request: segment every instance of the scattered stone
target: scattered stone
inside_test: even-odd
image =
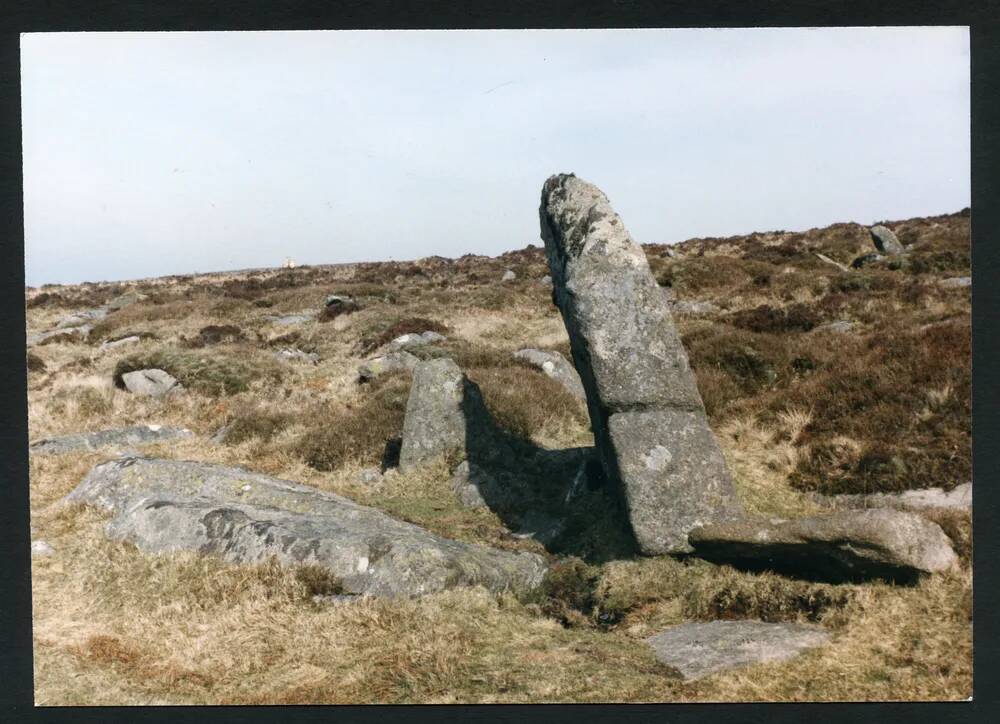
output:
[[[687,531],[706,523],[727,520],[742,514],[724,459],[710,429],[688,360],[659,286],[654,279],[642,248],[634,241],[600,189],[571,175],[554,175],[544,184],[540,212],[541,232],[555,286],[553,294],[569,334],[575,365],[586,391],[597,447],[608,479],[620,491],[639,549],[646,554],[690,552]]]
[[[805,650],[823,645],[831,636],[819,626],[790,623],[768,623],[750,620],[734,621],[714,621],[706,623],[687,623],[672,627],[646,639],[658,660],[677,671],[681,678],[689,682],[714,673],[757,663],[785,661],[799,655]]]
[[[955,288],[970,287],[972,283],[972,279],[968,276],[958,277],[946,278],[939,281],[940,285],[947,288]]]
[[[522,359],[543,371],[547,376],[557,381],[573,395],[579,399],[586,400],[586,395],[578,373],[569,361],[558,352],[526,348],[513,353],[515,358]]]
[[[389,352],[402,351],[440,342],[445,341],[446,337],[436,332],[429,330],[419,334],[415,333],[404,334],[395,338],[385,346]]]
[[[509,269],[503,273],[501,280],[505,282],[508,281],[512,281],[516,279],[516,273]]]
[[[964,483],[949,491],[939,488],[931,488],[905,491],[900,493],[888,493],[829,495],[816,494],[812,496],[815,501],[832,506],[854,509],[879,508],[891,508],[899,510],[919,510],[931,508],[945,508],[959,510],[969,510],[972,506],[972,483]]]
[[[311,313],[300,313],[296,314],[292,314],[279,316],[273,315],[266,316],[265,319],[277,326],[287,326],[307,323],[315,320],[315,315]]]
[[[52,555],[55,551],[50,544],[43,540],[39,540],[31,542],[31,553],[32,557],[44,557]]]
[[[373,485],[379,483],[383,480],[383,476],[381,472],[378,468],[365,468],[358,472],[356,478],[358,482],[368,485]]]
[[[305,361],[315,365],[320,362],[320,356],[316,353],[307,353],[296,348],[282,348],[274,353],[274,358],[279,361],[287,362],[294,361]]]
[[[917,514],[886,509],[845,511],[794,520],[770,519],[735,521],[712,524],[692,530],[689,535],[695,554],[708,560],[756,570],[767,569],[818,580],[855,581],[878,578],[910,582],[922,574],[944,571],[958,562],[949,539],[938,525]]]
[[[866,253],[854,259],[851,264],[851,269],[858,269],[870,264],[886,258],[881,255],[876,253]]]
[[[414,367],[412,383],[405,414],[399,464],[400,471],[406,472],[433,458],[452,452],[464,450],[466,441],[466,424],[463,406],[466,379],[457,364],[451,358],[440,358],[421,362]]]
[[[107,316],[108,312],[107,308],[102,308],[92,309],[74,313],[66,316],[57,324],[57,328],[63,328],[78,327],[88,323],[102,320]]]
[[[852,321],[845,320],[836,321],[819,325],[811,330],[812,333],[832,332],[835,333],[848,333],[854,330],[855,325]]]
[[[30,346],[62,343],[85,342],[92,328],[92,325],[84,324],[85,325],[65,328],[59,328],[43,332],[28,334],[26,338],[26,346]]]
[[[101,344],[99,348],[101,351],[105,351],[116,348],[137,343],[141,341],[141,337],[137,335],[133,335],[112,341],[107,341]]]
[[[113,512],[106,531],[111,539],[130,541],[145,553],[168,553],[186,550],[218,555],[231,563],[253,563],[275,558],[283,565],[312,564],[323,567],[339,580],[345,593],[394,597],[417,596],[460,586],[481,585],[494,592],[509,590],[516,593],[531,590],[540,583],[547,568],[543,557],[529,553],[514,553],[447,539],[337,495],[241,469],[194,462],[133,457],[111,461],[94,467],[66,500],[93,505]]]
[[[358,370],[360,382],[368,382],[386,373],[399,370],[413,370],[421,360],[407,351],[399,351],[376,357],[365,362]]]
[[[327,307],[336,307],[354,304],[354,299],[348,296],[336,295],[331,294],[326,297],[324,304]]]
[[[127,445],[131,446],[149,444],[176,439],[193,437],[193,433],[189,429],[149,424],[117,429],[112,429],[87,433],[79,433],[39,440],[30,444],[29,448],[30,452],[39,454],[60,453],[99,449],[103,447]]]
[[[888,256],[896,256],[903,253],[904,249],[893,231],[882,225],[877,225],[870,228],[870,234],[875,248],[882,254]]]
[[[163,370],[154,368],[134,371],[122,375],[122,381],[128,391],[134,394],[151,396],[157,398],[183,389],[182,385],[172,376]]]
[[[541,278],[540,283],[543,285],[547,286],[551,286],[552,284],[552,278],[550,275],[546,275]]]
[[[116,311],[124,308],[139,301],[146,299],[147,295],[138,292],[132,291],[123,294],[111,300],[106,306],[112,311]]]
[[[661,251],[659,255],[662,258],[676,258],[677,254],[676,251],[669,247],[668,247]]]
[[[826,256],[820,253],[816,252],[815,254],[820,260],[837,268],[841,271],[849,273],[851,271],[849,267]],[[786,271],[791,271],[790,269]]]

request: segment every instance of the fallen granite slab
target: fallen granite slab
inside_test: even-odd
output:
[[[541,233],[554,286],[553,295],[569,335],[574,363],[582,381],[600,458],[608,479],[618,492],[641,552],[648,555],[691,552],[686,535],[691,528],[743,515],[732,482],[709,424],[684,347],[674,326],[668,304],[650,269],[645,255],[599,189],[569,173],[550,177],[543,186],[540,210]]]
[[[829,640],[830,634],[818,626],[790,623],[769,623],[751,620],[715,621],[704,623],[688,623],[672,627],[647,638],[646,643],[652,648],[657,659],[673,669],[686,681],[694,680],[719,672],[759,663],[784,661],[796,657],[805,651],[822,645]]]
[[[134,446],[192,437],[193,433],[188,429],[151,424],[85,433],[79,433],[39,440],[30,444],[29,452],[42,454],[61,453],[97,449],[110,446]]]
[[[538,586],[547,568],[543,557],[529,553],[515,553],[447,539],[335,494],[241,469],[195,462],[129,457],[98,464],[66,499],[71,502],[86,503],[114,513],[106,529],[110,538],[129,541],[148,554],[190,551],[215,554],[232,563],[254,563],[276,558],[282,565],[315,564],[326,569],[339,579],[346,593],[396,597],[417,596],[456,587],[481,585],[492,591],[527,591]]]
[[[947,492],[942,488],[931,488],[893,493],[830,495],[814,494],[811,499],[822,504],[838,507],[857,509],[878,508],[891,508],[901,510],[917,510],[933,508],[945,508],[959,510],[969,510],[972,506],[972,483],[964,483]]]
[[[586,395],[578,373],[571,363],[558,352],[527,348],[515,352],[514,357],[525,361],[541,370],[544,374],[560,383],[568,392],[578,399],[585,400]]]
[[[949,538],[938,525],[915,513],[886,509],[844,511],[798,519],[752,519],[719,523],[696,528],[689,533],[689,540],[697,556],[716,563],[725,563],[752,570],[771,570],[813,580],[840,582],[881,578],[901,582],[914,582],[920,575],[948,570],[958,561]]]

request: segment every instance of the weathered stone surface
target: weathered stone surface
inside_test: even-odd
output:
[[[96,309],[86,310],[70,314],[62,318],[56,328],[80,327],[79,326],[104,319],[108,313],[108,308],[101,307]]]
[[[95,450],[103,447],[116,446],[132,446],[155,443],[170,440],[192,437],[193,433],[189,429],[151,424],[86,433],[80,433],[39,440],[30,444],[29,451],[38,454],[61,453],[85,450]]]
[[[115,311],[122,309],[130,305],[147,298],[147,295],[138,292],[132,291],[123,294],[111,300],[107,305],[108,309]]]
[[[844,511],[794,520],[770,519],[748,520],[714,524],[692,530],[688,535],[695,554],[708,560],[754,569],[768,569],[814,579],[838,581],[883,578],[907,582],[914,580],[921,574],[943,571],[957,564],[957,559],[949,539],[938,525],[917,514],[886,509]]]
[[[503,273],[501,280],[505,282],[510,281],[516,280],[516,273],[509,269]]]
[[[608,478],[620,491],[640,550],[648,555],[691,551],[685,536],[692,527],[740,514],[735,490],[708,424],[687,356],[675,328],[667,304],[642,252],[600,189],[569,174],[549,177],[543,188],[540,212],[541,231],[554,284],[553,295],[569,334],[574,362],[585,389],[597,446]]]
[[[383,481],[383,473],[377,468],[364,468],[357,473],[356,480],[361,483],[367,485],[375,485]]]
[[[543,371],[546,375],[562,384],[571,394],[580,399],[586,399],[586,395],[578,373],[571,363],[557,352],[527,348],[514,352],[514,357],[524,360]]]
[[[882,254],[888,256],[895,256],[903,253],[904,249],[893,231],[882,225],[877,225],[870,228],[870,234],[875,248]]]
[[[163,370],[154,368],[134,371],[122,375],[122,381],[128,391],[134,394],[145,395],[158,398],[170,393],[183,389],[179,382],[172,376]]]
[[[750,620],[736,621],[714,621],[706,623],[688,623],[672,627],[646,639],[658,660],[676,670],[684,680],[694,680],[718,672],[758,663],[785,661],[828,641],[830,635],[818,626],[789,623],[768,623]]]
[[[970,287],[972,283],[972,279],[968,276],[956,277],[946,278],[939,281],[940,285],[947,288],[957,288]]]
[[[398,351],[373,358],[365,362],[358,370],[360,380],[367,382],[389,372],[400,370],[413,370],[421,360],[407,351]]]
[[[237,468],[192,462],[131,457],[97,465],[66,499],[102,507],[115,515],[106,528],[110,538],[128,540],[147,553],[162,553],[187,550],[216,554],[233,563],[259,562],[275,557],[284,565],[315,564],[326,568],[341,581],[346,592],[394,597],[421,595],[459,586],[482,585],[491,590],[525,591],[539,585],[547,565],[541,557],[530,553],[513,553],[446,539],[345,498],[304,486]]]
[[[99,350],[106,351],[112,349],[137,343],[141,341],[141,337],[137,335],[133,335],[112,341],[108,341],[101,344]]]
[[[875,508],[892,508],[902,510],[918,510],[932,508],[946,508],[958,510],[967,510],[972,508],[972,483],[964,483],[947,492],[941,488],[932,488],[906,491],[899,493],[883,493],[827,496],[819,494],[813,496],[814,500],[832,506],[856,509]]]
[[[431,459],[451,452],[464,450],[466,442],[466,419],[463,411],[464,391],[464,375],[456,363],[449,358],[440,358],[419,363],[414,369],[411,389],[405,412],[399,468],[405,472]]]
[[[551,286],[552,284],[552,278],[550,275],[546,275],[541,278],[540,283],[545,286]]]

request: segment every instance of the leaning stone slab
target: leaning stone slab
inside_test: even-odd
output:
[[[924,574],[947,570],[957,563],[957,557],[947,536],[938,525],[915,513],[884,509],[843,511],[795,520],[770,519],[748,520],[714,524],[695,529],[688,535],[696,556],[718,563],[727,563],[756,570],[767,569],[818,580],[853,581],[880,578],[910,582]]]
[[[584,386],[599,453],[608,478],[619,489],[640,550],[646,554],[691,552],[686,533],[697,526],[731,518],[741,513],[734,487],[708,423],[696,384],[666,301],[649,268],[646,256],[598,188],[572,175],[556,175],[544,182],[540,211],[541,232],[554,285],[553,298],[560,310],[570,338],[574,363]]]
[[[716,621],[705,623],[688,623],[672,627],[646,639],[658,660],[677,671],[683,680],[695,680],[715,673],[758,663],[786,661],[809,649],[821,646],[829,640],[831,635],[818,626],[789,623],[768,623],[750,620],[736,621]]]
[[[182,389],[181,384],[172,376],[163,370],[154,368],[130,372],[122,375],[122,381],[126,389],[133,394],[149,396],[157,398]]]
[[[856,509],[879,508],[892,508],[902,510],[917,510],[933,508],[945,508],[957,510],[969,510],[972,506],[972,483],[964,483],[949,491],[939,488],[932,488],[906,491],[899,493],[882,493],[828,496],[819,494],[812,496],[813,500],[832,506]]]
[[[79,451],[90,451],[109,446],[132,446],[150,444],[170,440],[193,437],[193,433],[188,429],[151,424],[118,429],[113,429],[87,433],[80,433],[39,440],[30,444],[29,448],[30,452],[38,454],[61,453]]]
[[[107,528],[108,537],[129,541],[148,554],[190,551],[215,554],[232,563],[253,563],[275,558],[284,565],[309,564],[323,566],[340,580],[346,593],[396,597],[417,596],[455,587],[481,585],[492,591],[527,591],[539,585],[547,567],[542,557],[531,553],[514,553],[447,539],[342,497],[302,485],[240,469],[194,462],[128,457],[97,465],[66,499],[110,510],[114,515]]]
[[[419,358],[406,351],[399,351],[373,358],[366,361],[358,370],[359,379],[365,382],[369,381],[389,372],[414,369],[420,362]]]
[[[870,228],[870,234],[874,245],[881,254],[888,256],[895,256],[903,253],[904,249],[893,231],[882,225],[877,225]]]
[[[526,348],[513,353],[515,358],[521,359],[538,368],[549,377],[557,381],[575,397],[586,400],[586,395],[578,373],[569,361],[558,352]]]
[[[463,408],[465,388],[465,378],[457,364],[451,358],[439,358],[420,363],[415,367],[404,419],[399,464],[400,471],[405,472],[439,456],[465,449],[466,441],[466,420]]]

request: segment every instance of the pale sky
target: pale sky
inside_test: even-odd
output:
[[[287,256],[302,264],[500,253],[540,242],[537,211],[542,183],[553,172],[573,172],[603,189],[637,241],[670,243],[698,236],[722,236],[778,229],[801,230],[845,220],[863,223],[956,211],[970,204],[969,36],[967,28],[519,31],[375,31],[70,33],[21,35],[26,283],[97,281],[280,265]]]

